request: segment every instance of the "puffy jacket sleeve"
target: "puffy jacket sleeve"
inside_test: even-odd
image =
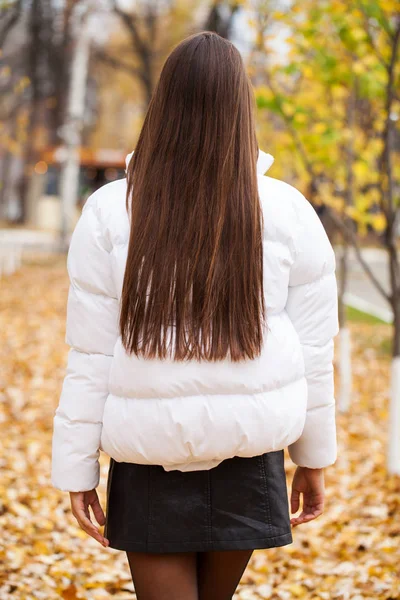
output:
[[[286,309],[299,337],[302,346],[308,390],[308,399],[305,425],[301,437],[288,446],[289,455],[296,465],[312,468],[323,468],[335,463],[337,456],[336,421],[333,366],[334,348],[334,338],[338,332],[338,307],[337,284],[335,274],[335,255],[324,228],[314,208],[301,194],[297,192],[294,204],[296,216],[295,257],[290,274],[288,296]]]
[[[70,347],[65,375],[58,406],[55,412],[53,423],[51,480],[54,487],[64,491],[86,491],[97,487],[99,480],[99,467],[100,441],[104,406],[108,393],[108,377],[115,344],[118,334],[119,303],[117,299],[112,274],[110,249],[108,239],[101,222],[97,199],[99,192],[95,192],[87,201],[72,235],[67,261],[67,266],[70,282],[67,305],[66,342]]]

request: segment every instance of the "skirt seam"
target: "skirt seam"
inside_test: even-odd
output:
[[[204,540],[184,542],[171,541],[153,542],[148,542],[147,546],[158,545],[162,546],[166,544],[178,544],[182,545],[203,544],[209,544],[216,543],[214,544],[225,543],[238,543],[251,541],[270,540],[279,540],[280,538],[284,538],[290,535],[291,537],[291,530],[285,534],[281,534],[277,536],[265,536],[254,538],[242,538],[239,540],[216,540],[213,542],[210,541],[206,542]],[[140,544],[140,542],[132,542],[129,540],[119,539],[120,542],[129,544],[134,543]]]
[[[206,488],[207,498],[207,515],[208,537],[208,542],[212,544],[212,519],[211,498],[210,472],[208,470],[207,472],[207,484]]]
[[[197,542],[174,543],[170,544],[161,542],[159,544],[153,543],[147,550],[148,553],[159,554],[185,552],[227,551],[238,550],[249,550],[278,548],[293,543],[293,538],[290,532],[277,538],[257,538],[254,540],[235,540],[227,542],[223,542],[215,541],[211,544],[206,542]],[[110,543],[110,547],[119,550],[127,552],[143,552],[143,546],[140,542],[126,543],[117,541]]]
[[[270,511],[268,487],[266,477],[266,473],[265,466],[263,458],[264,458],[262,454],[259,458],[261,470],[263,486],[264,487],[263,502],[266,515],[266,524],[268,528],[270,535],[272,532],[271,511]]]
[[[147,475],[148,473],[147,482],[147,486],[148,500],[147,504],[148,510],[148,523],[146,539],[146,548],[147,550],[150,544],[151,544],[150,539],[150,534],[152,526],[152,521],[151,500],[151,487],[150,483],[151,471],[148,467],[147,470]]]

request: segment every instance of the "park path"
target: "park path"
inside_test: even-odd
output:
[[[358,261],[352,249],[349,254],[349,273],[347,289],[345,300],[347,304],[378,317],[387,322],[391,322],[393,313],[387,301],[379,292]],[[367,262],[373,273],[386,291],[389,292],[389,275],[387,253],[383,250],[372,248],[366,248],[362,250],[363,259]],[[339,252],[337,256],[339,260]]]

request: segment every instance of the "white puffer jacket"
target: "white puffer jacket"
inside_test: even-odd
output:
[[[228,457],[249,457],[287,447],[294,464],[316,468],[334,464],[337,455],[333,365],[333,338],[338,332],[337,290],[334,252],[315,210],[298,190],[281,181],[263,175],[274,159],[260,150],[257,166],[260,196],[264,217],[264,284],[268,327],[261,357],[243,363],[147,360],[126,354],[118,331],[119,307],[129,240],[129,223],[126,211],[126,178],[106,185],[88,198],[73,234],[67,261],[70,283],[67,312],[66,342],[71,346],[60,400],[54,416],[52,459],[52,485],[64,491],[82,491],[94,489],[99,483],[99,451],[103,450],[117,461],[162,465],[165,469],[186,471],[212,468]]]

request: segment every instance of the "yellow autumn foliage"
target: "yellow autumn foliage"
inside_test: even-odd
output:
[[[385,160],[382,154],[387,120],[386,103],[390,54],[393,41],[389,29],[394,29],[398,16],[398,3],[380,0],[369,2],[349,3],[344,0],[329,2],[325,0],[293,0],[286,9],[279,12],[278,21],[287,33],[285,40],[284,58],[280,62],[264,64],[259,56],[256,77],[256,92],[259,97],[260,138],[261,146],[276,156],[270,175],[290,181],[304,192],[315,205],[322,201],[333,209],[343,211],[343,202],[355,205],[345,212],[354,219],[362,236],[371,227],[381,234],[387,223],[377,208],[384,200],[383,193],[388,189],[383,171]],[[395,191],[400,186],[400,154],[398,145],[394,144],[392,162]],[[400,137],[400,97],[395,93],[390,117]],[[400,89],[400,68],[398,60],[394,70],[394,88]],[[272,16],[269,21],[272,32],[278,30]],[[268,3],[260,3],[259,10],[268,12]],[[263,114],[269,112],[275,115],[274,119],[263,118]],[[267,36],[266,53],[270,50]],[[293,139],[289,144],[287,134]],[[314,195],[308,196],[311,188]]]

